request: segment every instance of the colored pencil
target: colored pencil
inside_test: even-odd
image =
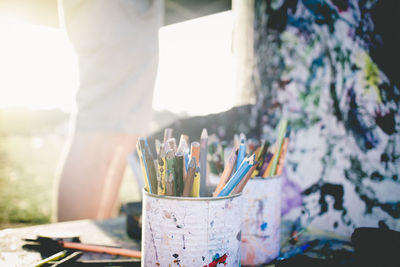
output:
[[[50,262],[55,261],[59,259],[63,258],[67,255],[68,251],[67,250],[63,250],[48,257],[35,264],[34,267],[39,267],[44,265]]]
[[[175,155],[176,162],[175,175],[176,192],[176,196],[181,196],[183,192],[184,188],[183,178],[184,160],[184,156],[182,152],[177,152]]]
[[[286,137],[283,141],[281,149],[280,157],[278,163],[278,165],[276,171],[276,175],[280,176],[282,173],[284,165],[286,155],[288,147],[288,143],[289,139]]]
[[[155,140],[155,146],[156,154],[157,158],[160,153],[161,146],[162,144],[160,140],[158,139]]]
[[[171,149],[169,149],[166,155],[167,170],[166,189],[166,195],[171,196],[175,196],[177,191],[176,189],[175,176],[175,158],[174,151]]]
[[[172,138],[173,134],[173,129],[171,128],[165,128],[164,131],[164,138],[163,142],[165,146],[165,149],[167,149],[167,143],[168,139]]]
[[[165,151],[163,146],[164,145],[160,146],[160,153],[158,157],[158,174],[160,178],[160,186],[158,189],[158,194],[161,195],[165,195],[166,193],[166,164]]]
[[[168,145],[168,149],[172,149],[174,152],[175,154],[177,151],[176,139],[173,136],[171,139],[170,137],[167,141]]]
[[[188,153],[189,153],[189,149],[188,145],[189,137],[187,135],[181,134],[179,144],[177,150],[177,152]]]
[[[151,193],[150,186],[149,178],[147,173],[147,169],[145,165],[144,157],[142,152],[141,143],[139,140],[136,145],[137,150],[136,148],[137,153],[140,163],[142,171],[143,177],[143,179],[145,183],[145,189],[146,191]],[[144,145],[144,142],[143,143]]]
[[[256,165],[253,165],[250,169],[246,174],[244,177],[233,190],[231,193],[231,195],[237,194],[242,192],[247,183],[252,176],[252,174],[256,168]]]
[[[282,143],[286,132],[287,126],[287,120],[281,120],[280,125],[279,123],[278,141],[277,139],[278,144],[277,146],[277,150],[276,157],[274,154],[274,156],[271,169],[269,173],[269,176],[271,176],[275,174],[280,154]]]
[[[235,172],[238,169],[245,157],[246,153],[246,146],[245,142],[246,142],[245,136],[241,134],[240,142],[239,147],[237,159],[236,163]]]
[[[145,159],[147,169],[149,178],[151,185],[152,192],[153,194],[157,194],[157,178],[156,171],[152,154],[150,150],[150,148],[147,142],[147,140],[146,138],[144,139],[145,143],[144,149],[145,155],[144,159]]]
[[[217,186],[214,192],[213,197],[218,196],[218,195],[221,191],[225,185],[228,181],[236,165],[237,155],[238,150],[236,149],[237,150],[232,150],[228,161],[220,178],[219,184]]]
[[[194,181],[196,169],[196,163],[195,158],[192,158],[189,162],[188,166],[188,170],[186,179],[184,187],[183,195],[181,196],[185,197],[189,197],[192,196],[193,183]]]
[[[228,196],[247,173],[250,169],[255,163],[255,156],[253,153],[253,155],[249,157],[244,159],[242,163],[239,167],[238,169],[232,176],[218,195],[219,197],[224,196]]]
[[[60,245],[64,248],[90,252],[100,253],[104,253],[114,255],[136,258],[140,259],[141,257],[141,252],[139,251],[129,249],[110,247],[106,246],[96,245],[85,244],[74,242],[58,241]]]
[[[200,197],[200,174],[199,167],[197,167],[195,173],[195,175],[193,183],[192,193],[192,197]]]
[[[199,163],[200,157],[200,143],[195,141],[196,142],[192,142],[191,145],[190,158],[194,158],[193,157],[196,159],[196,163],[200,164]]]
[[[206,182],[207,176],[206,178],[207,172],[207,161],[208,141],[208,134],[206,129],[205,127],[202,131],[201,135],[200,148],[200,196],[202,197],[206,196],[207,186]]]

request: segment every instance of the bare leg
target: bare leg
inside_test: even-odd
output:
[[[126,165],[127,161],[127,157],[134,149],[138,136],[131,134],[101,133],[80,132],[75,134],[62,170],[58,187],[58,196],[57,219],[59,221],[83,219],[103,219],[110,218],[117,200],[120,186]]]

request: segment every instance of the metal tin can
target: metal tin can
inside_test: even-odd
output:
[[[215,198],[208,197],[200,198],[176,197],[156,195],[143,191],[142,232],[142,266],[216,266],[220,263],[226,266],[240,266],[241,226],[241,195]]]
[[[244,265],[258,265],[267,263],[279,256],[280,246],[280,216],[281,194],[281,177],[276,177],[266,178],[256,177],[250,179],[246,185],[243,191],[242,218],[242,234],[241,257],[241,263]]]

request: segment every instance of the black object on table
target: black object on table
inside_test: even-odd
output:
[[[141,236],[142,226],[141,221],[143,220],[141,219],[142,213],[142,202],[128,202],[122,206],[122,210],[126,215],[126,229],[128,236],[136,240],[141,240]]]

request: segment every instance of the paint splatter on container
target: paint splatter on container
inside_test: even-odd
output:
[[[242,230],[241,263],[244,265],[258,265],[270,262],[279,255],[280,245],[280,216],[281,194],[281,177],[263,178],[256,177],[249,180],[243,191],[242,218]]]
[[[242,196],[238,195],[218,198],[191,198],[162,196],[154,195],[144,191],[143,196],[142,229],[142,266],[240,266],[241,226],[241,210]]]

